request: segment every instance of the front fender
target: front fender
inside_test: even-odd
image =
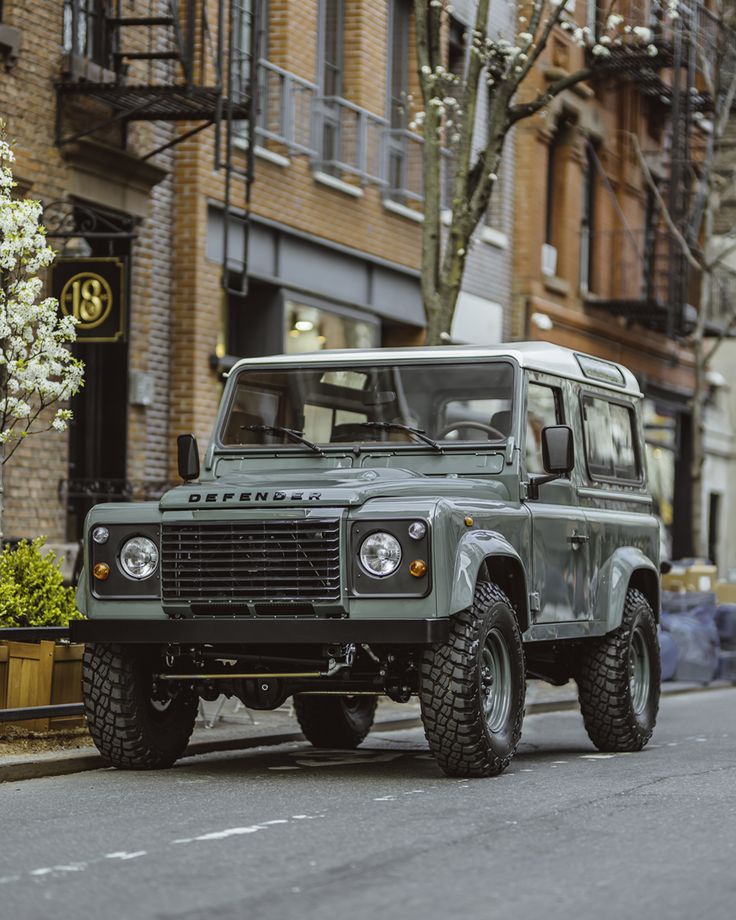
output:
[[[506,556],[514,558],[523,567],[519,554],[503,535],[497,532],[479,530],[464,535],[457,548],[455,559],[449,609],[449,613],[453,614],[469,607],[473,600],[479,573],[488,558],[494,556]]]
[[[626,594],[633,579],[638,587],[647,588],[646,593],[657,618],[659,617],[658,600],[659,573],[654,562],[636,547],[627,546],[617,548],[598,573],[594,618],[597,623],[604,624],[606,633],[616,629],[622,623]]]

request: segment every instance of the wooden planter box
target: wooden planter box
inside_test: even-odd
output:
[[[83,644],[57,644],[51,641],[42,641],[37,643],[17,642],[0,642],[0,708],[17,708],[82,702],[81,688]],[[84,724],[83,717],[72,716],[49,719],[36,719],[13,723],[6,723],[36,731],[76,727]]]

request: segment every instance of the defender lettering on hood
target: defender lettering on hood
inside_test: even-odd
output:
[[[189,503],[211,503],[235,501],[242,503],[253,502],[284,501],[320,501],[322,496],[321,492],[295,492],[275,491],[271,493],[267,491],[248,491],[246,492],[227,492],[220,495],[216,493],[191,493],[188,498]]]

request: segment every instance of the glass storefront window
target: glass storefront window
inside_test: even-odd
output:
[[[329,349],[354,348],[373,348],[379,345],[379,327],[377,322],[327,310],[293,300],[285,299],[286,329],[284,347],[284,352],[288,354],[300,354]]]

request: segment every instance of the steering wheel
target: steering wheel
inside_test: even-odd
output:
[[[452,431],[465,428],[470,428],[486,432],[490,436],[498,437],[503,440],[508,436],[491,425],[479,421],[471,420],[465,421],[458,421],[448,425],[435,435],[436,439],[440,440],[446,437]]]

